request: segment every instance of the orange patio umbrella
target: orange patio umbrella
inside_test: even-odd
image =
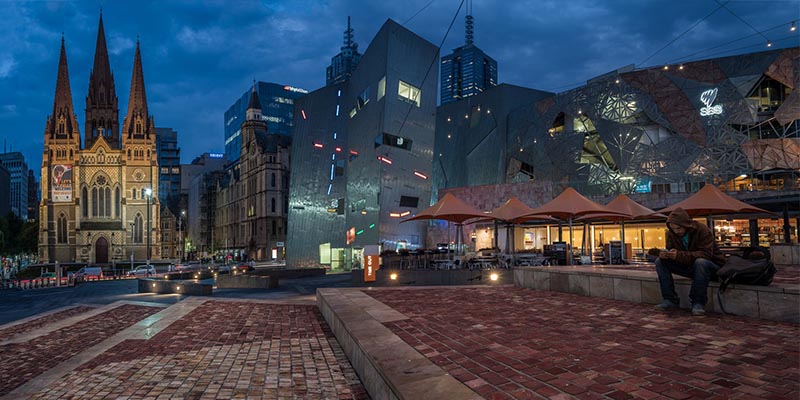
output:
[[[715,186],[711,184],[706,184],[696,193],[684,200],[671,206],[658,210],[663,214],[668,214],[677,208],[683,208],[691,217],[702,216],[710,216],[716,214],[747,213],[761,213],[772,214],[771,212],[748,204],[732,197],[722,192]]]
[[[613,210],[607,207],[594,202],[585,197],[569,186],[560,194],[549,202],[537,208],[527,216],[540,215],[547,215],[568,221],[570,230],[570,250],[572,245],[573,234],[572,223],[574,218],[589,214],[596,214],[603,213],[624,216],[629,215],[623,212]],[[570,266],[572,263],[571,254],[568,258]]]
[[[450,193],[446,193],[438,202],[414,216],[400,222],[402,223],[417,220],[428,220],[435,219],[444,220],[456,223],[457,237],[457,249],[461,241],[459,231],[465,221],[475,218],[486,217],[485,213],[466,204]]]

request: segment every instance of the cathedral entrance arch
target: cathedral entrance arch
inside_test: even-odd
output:
[[[95,244],[95,262],[99,264],[103,264],[108,263],[108,241],[104,237],[100,237]]]

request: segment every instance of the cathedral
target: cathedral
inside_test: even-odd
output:
[[[120,127],[118,100],[115,89],[114,76],[111,70],[101,13],[99,23],[93,66],[91,70],[86,102],[83,144],[72,100],[65,44],[62,36],[53,110],[46,122],[41,174],[41,190],[39,242],[39,257],[41,262],[106,264],[134,260],[161,259],[158,189],[158,171],[156,147],[156,133],[153,118],[148,112],[141,56],[138,39],[136,45],[127,112]]]

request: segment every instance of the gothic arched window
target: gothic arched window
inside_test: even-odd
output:
[[[141,214],[137,213],[134,220],[134,233],[133,231],[134,239],[134,243],[143,243],[143,222]]]
[[[271,212],[274,213],[276,212],[276,202],[275,198],[272,198],[271,201]]]
[[[115,190],[115,215],[118,219],[121,215],[121,210],[120,212],[121,206],[121,192],[119,187],[118,186]]]
[[[276,185],[276,177],[275,173],[272,173],[271,176],[271,187],[275,187]]]
[[[88,191],[86,187],[83,187],[82,190],[81,200],[82,202],[82,213],[84,218],[90,217],[89,216],[89,202]]]
[[[92,190],[92,216],[96,218],[99,214],[98,207],[99,202],[98,201],[98,191],[97,187],[93,187]]]
[[[67,221],[66,216],[62,213],[59,217],[57,223],[57,243],[67,243]]]

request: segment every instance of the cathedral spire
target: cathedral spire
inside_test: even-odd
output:
[[[46,133],[52,138],[79,138],[80,134],[73,108],[69,78],[69,75],[64,36],[62,35],[59,64],[57,77],[53,111],[47,123]]]
[[[105,136],[107,142],[114,148],[118,148],[119,144],[118,107],[118,99],[116,95],[113,75],[110,66],[102,16],[102,10],[100,14],[93,69],[90,74],[88,93],[86,99],[86,117],[85,121],[86,145],[87,149],[100,136]]]
[[[140,45],[138,38],[137,39],[136,49],[130,89],[127,114],[125,118],[123,129],[123,134],[128,137],[139,138],[143,138],[150,135],[153,122],[150,118],[148,112],[145,89],[144,77],[141,58]]]

